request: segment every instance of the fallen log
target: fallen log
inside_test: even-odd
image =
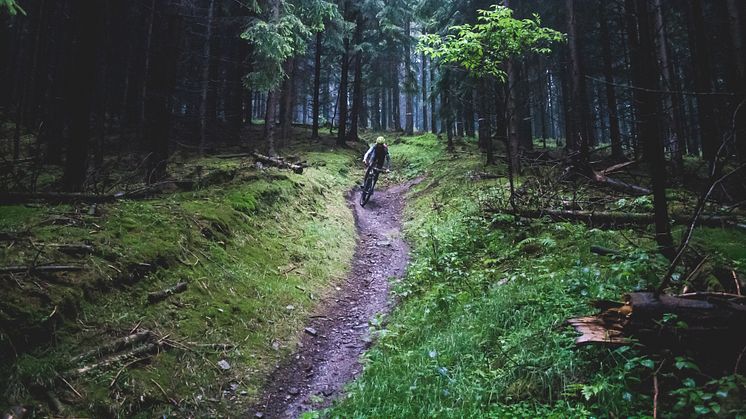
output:
[[[42,272],[46,273],[61,272],[68,272],[79,271],[83,270],[83,266],[69,265],[45,265],[41,266],[10,266],[0,267],[0,274],[22,273],[25,272]]]
[[[562,221],[569,220],[576,220],[585,222],[591,225],[648,225],[654,223],[654,214],[650,213],[638,213],[598,211],[559,210],[551,209],[529,210],[531,209],[513,211],[509,209],[500,212],[527,218],[537,218],[548,217],[554,220]],[[698,220],[696,224],[711,227],[725,227],[746,230],[746,223],[734,217],[715,215],[704,215]],[[689,224],[691,221],[691,216],[687,214],[670,214],[669,219],[678,224]]]
[[[632,161],[628,161],[616,164],[609,167],[598,172],[599,174],[603,175],[607,175],[610,173],[614,172],[623,168],[631,165],[637,163],[637,161],[635,160],[630,160]]]
[[[649,195],[652,194],[652,190],[637,185],[631,184],[609,177],[603,172],[595,172],[594,170],[593,175],[595,183],[606,186],[618,191],[632,195],[639,196]]]
[[[244,158],[247,157],[254,157],[254,153],[234,153],[232,154],[226,154],[216,155],[213,157],[220,159]]]
[[[85,244],[66,244],[46,243],[41,246],[53,248],[60,251],[60,252],[72,254],[76,254],[93,253],[94,249],[92,246]]]
[[[167,289],[155,292],[149,292],[147,298],[149,303],[155,303],[163,300],[167,298],[172,295],[183,292],[187,289],[187,282],[180,282],[174,286]]]
[[[578,345],[595,344],[614,345],[631,343],[631,339],[651,348],[678,350],[689,350],[731,363],[746,344],[746,304],[737,296],[708,293],[692,294],[680,296],[656,295],[652,292],[635,292],[625,296],[624,303],[603,302],[599,305],[607,308],[597,315],[570,319],[566,322],[573,326],[580,335],[575,339]]]
[[[303,168],[301,165],[293,164],[285,161],[280,158],[271,157],[255,152],[251,154],[260,162],[274,166],[291,170],[295,173],[302,174]]]
[[[589,316],[585,317],[580,317],[567,320],[567,323],[574,327],[574,329],[582,335],[576,338],[576,344],[579,346],[592,343],[602,343],[608,345],[626,345],[631,343],[632,339],[623,336],[621,327],[612,323],[608,323],[602,318],[594,316]]]
[[[617,256],[622,255],[622,252],[618,250],[606,248],[601,246],[593,245],[590,248],[591,253],[597,254],[601,256]]]
[[[71,371],[66,375],[75,376],[79,376],[98,369],[105,368],[113,364],[154,352],[162,346],[156,343],[149,343],[144,345],[136,347],[128,352],[106,358],[99,362],[81,367]]]
[[[146,330],[128,335],[121,338],[100,346],[92,350],[76,356],[71,359],[71,363],[77,363],[91,358],[114,353],[119,352],[128,347],[134,346],[136,344],[141,343],[149,339],[152,335],[149,330]]]

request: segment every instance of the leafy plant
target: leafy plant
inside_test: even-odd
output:
[[[478,10],[478,23],[452,26],[449,33],[442,37],[435,34],[422,35],[418,48],[422,52],[447,64],[458,64],[478,77],[492,76],[504,82],[507,75],[503,68],[504,62],[511,58],[530,52],[547,54],[551,52],[547,44],[564,40],[564,35],[552,29],[542,27],[540,17],[536,15],[529,19],[515,19],[510,8],[494,4],[489,10]]]

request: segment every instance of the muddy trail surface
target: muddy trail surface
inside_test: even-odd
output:
[[[370,346],[369,322],[375,315],[387,312],[390,307],[389,292],[389,277],[399,278],[403,276],[408,262],[409,248],[401,233],[401,220],[405,194],[412,185],[419,183],[418,179],[375,193],[364,208],[359,205],[360,193],[357,189],[349,196],[349,205],[353,208],[358,232],[358,240],[352,266],[347,278],[321,306],[316,315],[312,316],[307,325],[297,352],[293,354],[273,372],[260,403],[250,411],[250,417],[277,418],[296,418],[306,411],[328,407],[340,394],[344,385],[353,379],[361,370],[358,357]]]

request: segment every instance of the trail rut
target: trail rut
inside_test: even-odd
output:
[[[375,315],[386,312],[390,309],[389,288],[389,277],[399,278],[403,276],[409,259],[409,248],[401,234],[401,221],[405,193],[422,179],[416,179],[375,193],[364,209],[359,205],[360,193],[358,189],[349,195],[349,205],[353,208],[358,232],[358,238],[352,266],[346,280],[338,286],[338,290],[322,304],[317,315],[312,316],[306,328],[298,350],[273,372],[260,403],[249,412],[252,417],[277,418],[296,418],[306,411],[329,406],[334,399],[340,396],[343,386],[354,378],[360,371],[359,356],[370,346],[369,322]]]

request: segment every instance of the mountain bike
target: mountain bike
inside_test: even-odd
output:
[[[384,169],[370,166],[366,172],[365,178],[362,186],[362,190],[360,204],[363,208],[366,205],[372,195],[380,173],[387,171]]]

